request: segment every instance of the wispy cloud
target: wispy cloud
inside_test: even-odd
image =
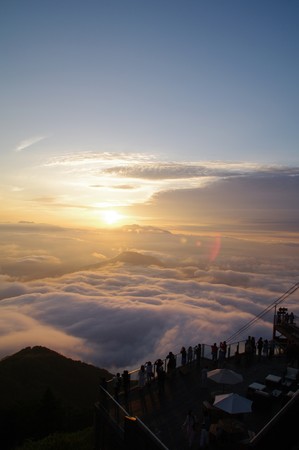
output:
[[[157,158],[153,155],[141,153],[103,152],[78,152],[76,153],[70,153],[55,157],[51,158],[46,164],[48,166],[63,166],[67,165],[74,166],[85,166],[93,165],[97,163],[105,165],[104,167],[113,165],[122,164],[134,164],[147,161],[153,161]]]
[[[204,188],[221,180],[239,178],[286,176],[298,175],[299,171],[296,167],[287,167],[256,164],[244,161],[238,162],[209,161],[180,162],[160,160],[155,156],[135,153],[83,152],[73,153],[49,159],[44,165],[50,169],[59,170],[62,176],[75,186],[80,181],[80,190],[91,188],[101,188],[105,197],[114,198],[111,190],[126,191],[131,193],[125,197],[118,196],[119,203],[124,205],[148,201],[154,195],[162,191],[175,191],[189,189]]]
[[[20,152],[32,146],[38,142],[39,142],[47,138],[47,136],[35,136],[21,141],[15,149],[16,152]]]
[[[75,171],[81,175],[87,174],[96,177],[107,180],[111,179],[143,181],[169,183],[172,189],[172,182],[182,180],[187,183],[187,186],[194,186],[195,182],[206,180],[214,181],[223,178],[240,176],[281,174],[286,175],[298,175],[299,171],[298,167],[287,167],[272,165],[264,165],[242,161],[238,162],[208,161],[180,162],[160,160],[154,155],[135,153],[84,152],[80,152],[73,154],[68,154],[58,157],[52,158],[45,163],[45,167],[62,167],[70,169],[76,167]],[[93,183],[91,187],[102,187],[104,184]],[[127,182],[123,184],[127,187]]]
[[[98,213],[107,208],[122,208],[123,223],[148,223],[156,225],[182,227],[189,225],[212,226],[216,224],[219,229],[228,224],[235,228],[248,224],[255,227],[260,226],[265,230],[271,223],[276,228],[294,230],[298,229],[298,209],[296,200],[298,194],[299,168],[246,162],[202,161],[186,162],[166,161],[153,155],[136,153],[81,152],[48,158],[37,170],[27,167],[15,178],[16,186],[22,186],[21,181],[25,184],[26,176],[27,190],[23,196],[19,195],[18,199],[26,199],[33,212],[37,202],[45,208],[42,212],[47,213],[51,209],[58,215],[62,214],[65,220],[70,221],[70,215],[65,211],[71,209],[73,217],[80,223],[92,224],[99,223]],[[86,215],[75,215],[79,210],[84,210]],[[38,192],[38,197],[33,197],[32,192]]]

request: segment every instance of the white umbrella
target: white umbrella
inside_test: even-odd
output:
[[[223,368],[224,369],[215,369],[208,372],[207,377],[212,380],[218,383],[227,384],[235,384],[239,383],[243,381],[243,376],[240,374],[232,370]]]
[[[235,393],[230,393],[228,394],[216,395],[213,405],[222,410],[231,414],[238,414],[250,412],[252,411],[252,401],[246,398]]]

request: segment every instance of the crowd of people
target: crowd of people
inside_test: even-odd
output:
[[[137,373],[137,379],[135,384],[142,394],[145,387],[150,387],[154,381],[156,392],[163,397],[166,379],[171,380],[173,376],[177,373],[177,368],[181,371],[188,370],[192,365],[196,365],[200,370],[200,376],[199,380],[200,386],[204,389],[208,387],[208,365],[202,363],[208,358],[213,362],[212,367],[217,368],[225,367],[225,362],[227,358],[234,356],[237,365],[239,353],[238,346],[235,355],[230,354],[229,344],[225,340],[218,343],[213,343],[207,352],[207,345],[203,350],[203,346],[199,344],[194,347],[190,346],[188,347],[182,346],[179,353],[175,354],[170,350],[164,359],[158,358],[155,362],[148,361],[141,365]],[[261,337],[257,339],[252,336],[248,336],[242,349],[243,364],[257,363],[263,359],[271,359],[274,354],[275,344],[273,340]],[[205,417],[199,422],[192,410],[189,410],[182,427],[182,431],[185,435],[187,443],[192,447],[195,437],[200,439],[199,448],[205,448],[208,446],[209,434],[209,416]],[[125,370],[122,374],[118,373],[113,377],[114,398],[119,402],[119,395],[121,390],[123,390],[125,403],[127,402],[130,388],[130,376],[129,372]]]
[[[293,312],[288,313],[288,308],[282,307],[280,307],[277,312],[276,314],[276,318],[277,324],[288,324],[293,325],[295,320],[295,316]]]
[[[167,375],[169,377],[174,374],[178,364],[177,361],[178,355],[176,355],[170,351],[165,358],[164,361],[159,357],[153,364],[150,360],[141,365],[138,371],[138,387],[141,389],[146,386],[150,386],[153,381],[157,381],[158,389],[159,394],[163,394],[164,390],[164,383]],[[201,353],[201,344],[199,344],[194,347],[190,346],[188,348],[182,347],[180,351],[181,359],[181,366],[183,367],[195,363],[200,367]],[[114,397],[119,402],[119,394],[122,388],[127,395],[130,388],[130,373],[125,369],[122,374],[116,373],[112,380]]]
[[[224,340],[218,344],[215,342],[210,346],[199,344],[193,347],[182,346],[179,352],[175,354],[170,350],[164,359],[159,358],[153,362],[148,361],[141,365],[137,372],[137,380],[134,375],[134,384],[142,393],[145,386],[150,387],[153,382],[159,395],[164,395],[165,379],[172,380],[178,369],[183,373],[195,364],[200,370],[200,376],[199,381],[201,388],[207,388],[208,384],[208,365],[201,366],[203,361],[209,359],[213,362],[212,367],[217,368],[225,367],[225,360],[231,357],[235,356],[235,364],[243,364],[248,365],[272,358],[275,352],[275,340],[261,337],[257,339],[253,336],[248,336],[245,342],[241,352],[239,352],[239,345],[233,347]],[[204,448],[208,445],[209,433],[209,417],[204,417],[200,423],[192,410],[189,410],[182,427],[189,445],[191,447],[195,436],[200,436],[200,444],[199,448]],[[124,401],[127,403],[130,389],[130,373],[125,369],[122,374],[116,373],[112,380],[114,396],[115,400],[119,402],[120,392],[124,392]],[[287,308],[279,308],[276,318],[277,323],[288,324],[293,325],[295,318],[293,313],[288,313]],[[298,350],[296,356],[299,367]],[[231,355],[232,348],[237,351]],[[195,433],[199,429],[201,433]]]
[[[199,342],[194,348],[190,345],[187,349],[184,345],[176,356],[171,350],[164,359],[158,358],[154,363],[148,361],[141,365],[138,371],[138,375],[137,382],[140,389],[151,385],[153,381],[157,381],[158,391],[161,395],[164,391],[164,384],[166,377],[170,378],[174,374],[177,367],[183,368],[195,363],[200,368],[202,355],[202,346]],[[263,358],[273,358],[275,345],[273,340],[264,339],[261,337],[257,340],[252,336],[248,336],[244,348],[245,363],[250,365],[256,354],[258,362]],[[211,345],[211,360],[215,363],[215,367],[223,368],[228,355],[228,343],[224,340],[217,344],[216,342]],[[118,401],[120,391],[122,386],[126,395],[130,387],[130,377],[129,373],[126,369],[121,376],[120,372],[113,377],[114,398]],[[203,386],[206,382],[206,367],[201,368],[201,380]],[[238,348],[235,354],[236,363],[239,355]]]

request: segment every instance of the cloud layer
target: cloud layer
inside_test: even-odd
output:
[[[282,221],[298,231],[299,215],[296,199],[299,185],[299,171],[297,167],[262,165],[245,162],[198,161],[192,162],[184,162],[166,161],[149,154],[131,153],[91,152],[83,151],[52,157],[39,156],[38,162],[31,157],[25,158],[19,152],[15,167],[15,173],[11,173],[7,185],[3,186],[3,220],[17,216],[19,220],[27,220],[40,221],[42,216],[53,223],[86,226],[103,226],[102,212],[108,209],[116,209],[121,216],[123,224],[139,223],[167,227],[187,227],[191,224],[222,228],[228,224],[236,229],[240,226],[257,226],[270,230],[273,223],[275,229],[286,230]]]
[[[0,293],[0,320],[1,324],[0,357],[31,345],[45,345],[66,355],[112,370],[137,367],[149,358],[165,357],[169,350],[178,353],[182,345],[195,345],[199,342],[209,344],[227,339],[261,312],[297,281],[298,251],[286,242],[267,243],[222,235],[196,236],[166,233],[154,229],[127,231],[83,231],[28,224],[2,225],[2,269]],[[272,312],[241,334],[240,339],[246,338],[247,334],[272,338]],[[297,312],[298,294],[294,293],[285,305]],[[134,258],[117,258],[118,253],[127,251],[134,252]],[[160,261],[162,265],[152,265],[153,257]],[[54,273],[52,277],[43,278],[46,271]],[[74,267],[70,261],[78,254]],[[11,239],[5,240],[5,232]]]

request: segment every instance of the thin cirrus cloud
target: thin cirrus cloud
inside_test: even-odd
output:
[[[211,176],[246,173],[270,169],[257,164],[245,162],[215,162],[211,161],[195,162],[173,162],[160,160],[154,155],[138,153],[84,152],[75,153],[54,157],[45,162],[44,166],[52,167],[67,166],[77,166],[84,168],[90,173],[102,175],[104,174],[113,176],[115,175],[127,178],[135,178],[158,179]]]
[[[95,180],[101,179],[101,183],[90,183],[88,187],[94,187],[121,186],[125,189],[133,189],[137,182],[151,187],[155,193],[159,187],[162,189],[187,188],[201,187],[219,180],[236,177],[277,176],[298,176],[298,168],[285,167],[272,165],[264,165],[245,162],[214,162],[210,161],[190,162],[172,162],[159,160],[153,156],[136,153],[122,154],[103,152],[80,152],[50,159],[44,163],[44,167],[59,169],[72,177],[91,177]]]
[[[33,136],[33,137],[23,140],[19,143],[15,149],[16,152],[20,152],[26,149],[27,149],[37,143],[47,138],[47,136]]]

